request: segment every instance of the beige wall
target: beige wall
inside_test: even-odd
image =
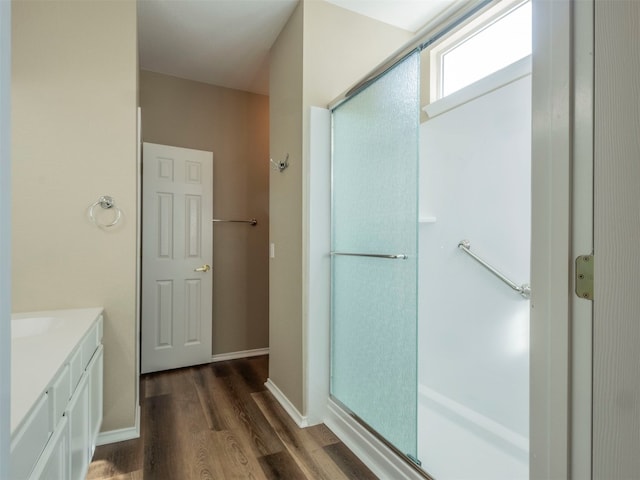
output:
[[[343,92],[353,86],[378,65],[413,37],[412,33],[388,25],[320,0],[304,0],[304,95],[305,111],[310,105],[325,107]]]
[[[292,166],[282,174],[272,172],[270,189],[271,239],[276,245],[276,256],[270,263],[270,337],[271,347],[270,378],[301,413],[305,414],[306,406],[304,396],[306,377],[304,343],[306,294],[305,290],[307,243],[305,228],[308,181],[309,106],[325,106],[411,38],[411,34],[320,0],[305,0],[300,3],[272,49],[270,89],[271,117],[271,155],[278,159],[288,151],[291,155]]]
[[[303,5],[301,1],[271,50],[270,82],[270,154],[274,160],[283,160],[286,154],[290,154],[290,167],[283,172],[271,171],[270,180],[270,241],[275,244],[275,258],[270,260],[269,284],[270,298],[269,318],[270,324],[270,356],[269,377],[298,409],[302,411],[303,396],[302,387],[303,374],[302,317],[302,179],[303,65]]]
[[[214,227],[213,353],[218,354],[268,347],[268,254],[269,210],[268,186],[269,98],[265,96],[206,84],[146,71],[140,71],[140,98],[142,110],[142,135],[144,141],[214,152],[214,191],[213,210],[215,218],[232,219],[258,218],[258,225],[254,227],[238,224],[218,224]]]
[[[136,227],[136,4],[132,1],[17,1],[13,3],[12,124],[13,204],[12,265],[13,311],[21,311],[98,306],[105,306],[105,367],[104,430],[133,427],[135,411]],[[125,215],[120,225],[108,231],[100,230],[87,219],[87,208],[101,195],[112,195]]]

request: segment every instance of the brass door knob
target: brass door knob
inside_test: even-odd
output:
[[[194,271],[199,272],[208,272],[211,268],[211,266],[207,264],[205,264],[202,266],[194,269]]]

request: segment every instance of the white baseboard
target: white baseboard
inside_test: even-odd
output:
[[[99,433],[96,443],[97,446],[109,444],[123,441],[135,439],[140,437],[140,405],[137,405],[135,415],[135,425],[132,427],[125,428],[109,431]]]
[[[379,440],[338,405],[330,399],[328,403],[327,415],[325,423],[351,451],[367,465],[375,475],[381,479],[398,480],[402,479],[413,480],[425,480],[424,476],[420,475],[416,470]]]
[[[225,361],[256,356],[267,355],[269,354],[269,347],[264,348],[248,350],[218,354],[212,355],[211,361],[214,362]]]
[[[300,413],[297,409],[271,379],[267,379],[267,382],[265,384],[266,388],[273,394],[276,399],[289,415],[293,420],[300,428],[304,428],[308,426],[307,418]]]

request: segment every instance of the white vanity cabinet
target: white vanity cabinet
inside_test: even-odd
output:
[[[89,438],[89,397],[88,384],[85,380],[78,387],[71,401],[67,412],[69,423],[70,449],[70,480],[82,480],[82,473],[88,465],[88,451],[90,443]]]
[[[84,329],[80,332],[81,338],[69,349],[55,375],[47,382],[45,391],[20,422],[19,427],[12,434],[11,461],[10,475],[12,480],[84,480],[95,446],[102,420],[103,370],[103,347],[101,343],[103,326],[102,309],[86,309],[88,314],[99,312],[87,325],[80,323]],[[30,348],[26,342],[13,344],[13,348]],[[12,391],[12,406],[15,399]]]
[[[66,416],[63,416],[58,429],[51,437],[45,449],[42,453],[40,461],[38,461],[36,467],[30,477],[42,480],[57,480],[69,478],[69,444],[68,421]]]
[[[70,447],[70,476],[64,477],[73,480],[84,480],[94,450],[102,419],[102,391],[103,347],[100,345],[86,369],[70,402],[67,411],[69,425]]]
[[[96,444],[96,440],[99,434],[103,418],[103,348],[101,344],[97,350],[87,369],[88,373],[89,393],[89,437],[91,440],[89,459],[93,456]]]

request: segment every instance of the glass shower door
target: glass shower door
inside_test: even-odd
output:
[[[334,398],[401,452],[415,458],[417,446],[417,243],[419,92],[419,55],[412,54],[362,91],[333,110],[332,197],[332,336],[331,394]]]

